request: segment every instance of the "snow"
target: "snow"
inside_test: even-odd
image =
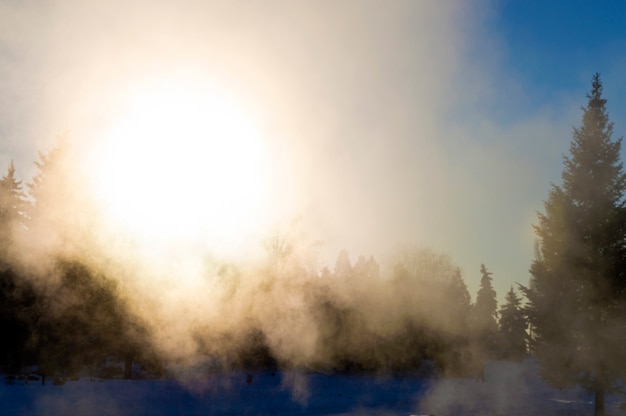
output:
[[[84,378],[57,386],[50,380],[44,385],[36,381],[18,381],[13,384],[0,384],[0,415],[66,415],[70,414],[91,415],[262,415],[271,414],[294,415],[464,415],[593,415],[593,398],[578,389],[556,390],[547,387],[537,376],[536,368],[531,360],[522,364],[501,362],[491,362],[486,365],[484,382],[473,379],[428,379],[414,375],[388,376],[294,372],[214,372],[207,375],[167,380],[100,380]],[[626,398],[616,395],[607,396],[607,415],[626,415]]]

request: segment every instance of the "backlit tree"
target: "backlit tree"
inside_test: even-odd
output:
[[[580,385],[595,395],[595,415],[603,415],[605,395],[624,373],[626,361],[625,299],[626,289],[626,220],[624,202],[626,179],[620,160],[621,139],[612,140],[613,123],[609,120],[600,77],[597,73],[593,78],[587,104],[583,109],[582,123],[579,128],[574,128],[568,156],[564,156],[564,169],[562,173],[562,185],[553,185],[544,204],[544,212],[538,214],[539,223],[534,227],[539,245],[537,256],[531,266],[531,285],[524,289],[529,300],[528,314],[533,327],[533,348],[539,362],[542,376],[553,386],[562,387]]]
[[[526,330],[527,326],[527,322],[524,311],[522,307],[520,299],[512,287],[505,297],[505,303],[500,310],[499,330],[500,338],[499,345],[501,358],[519,361],[526,355],[527,349],[527,334]]]
[[[497,306],[496,293],[492,285],[491,274],[482,263],[480,269],[481,276],[480,287],[477,294],[476,302],[473,309],[473,318],[472,322],[479,348],[488,356],[492,356],[495,349],[497,330]]]
[[[11,258],[14,244],[14,233],[18,230],[24,227],[26,202],[24,192],[22,188],[22,182],[15,177],[16,170],[12,160],[6,174],[0,180],[0,261],[3,269],[8,266]]]

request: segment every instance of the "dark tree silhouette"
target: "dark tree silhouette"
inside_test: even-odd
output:
[[[0,369],[11,372],[16,372],[26,365],[34,364],[36,360],[36,355],[31,343],[33,333],[34,311],[39,300],[31,284],[20,276],[11,268],[6,268],[0,271],[0,334]]]
[[[16,170],[12,160],[6,174],[0,180],[0,232],[2,235],[2,247],[5,248],[13,244],[13,233],[15,228],[20,228],[24,226],[26,203],[26,197],[22,187],[22,182],[15,177]]]
[[[16,169],[11,161],[5,176],[0,179],[0,334],[0,365],[9,371],[18,371],[22,366],[33,362],[33,351],[28,346],[31,336],[32,316],[31,312],[36,300],[35,293],[31,284],[16,272],[12,263],[15,253],[14,234],[16,230],[24,226],[24,213],[25,197],[21,183],[15,176]]]
[[[527,320],[520,299],[512,287],[505,297],[505,303],[501,308],[499,312],[500,316],[499,325],[499,349],[502,358],[506,359],[519,361],[523,359],[527,352]]]
[[[145,339],[148,335],[141,323],[130,314],[125,303],[120,299],[116,283],[102,274],[96,273],[80,262],[72,260],[58,260],[51,272],[58,275],[59,282],[50,291],[39,304],[40,310],[37,318],[35,339],[40,369],[46,375],[71,375],[85,368],[96,369],[109,357],[113,357],[125,363],[124,373],[112,374],[130,378],[133,359],[147,358]]]
[[[626,357],[625,340],[626,249],[626,218],[623,198],[626,187],[626,178],[620,162],[621,139],[612,141],[613,123],[609,121],[600,75],[594,74],[580,128],[574,128],[568,156],[564,157],[564,167],[561,186],[553,185],[544,204],[545,213],[538,213],[539,222],[535,229],[540,247],[538,256],[531,265],[531,283],[525,291],[529,301],[528,314],[533,327],[534,349],[543,377],[554,386],[581,385],[595,395],[595,415],[604,415],[604,396],[625,372]]]
[[[480,287],[477,293],[476,303],[473,308],[473,318],[472,323],[480,350],[484,352],[487,357],[493,356],[496,346],[497,328],[497,306],[496,293],[492,286],[492,275],[482,263],[480,269],[481,276]]]
[[[5,270],[11,267],[16,253],[15,240],[15,233],[25,227],[25,213],[26,199],[21,182],[15,176],[16,171],[12,160],[7,171],[6,175],[0,178],[0,270]]]

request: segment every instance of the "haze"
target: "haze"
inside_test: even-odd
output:
[[[0,162],[6,166],[13,157],[19,175],[27,181],[33,174],[37,151],[49,149],[64,132],[87,154],[99,156],[108,131],[120,120],[134,90],[147,83],[176,78],[219,87],[255,125],[267,170],[262,197],[249,203],[263,206],[262,214],[241,213],[261,219],[229,244],[250,255],[277,229],[290,229],[295,220],[302,239],[317,248],[319,265],[332,264],[340,249],[348,249],[352,259],[372,254],[383,262],[401,247],[431,247],[449,254],[460,265],[471,294],[477,293],[480,263],[486,263],[494,274],[494,286],[501,297],[514,281],[527,282],[533,244],[532,224],[550,181],[558,178],[562,152],[569,139],[569,128],[577,121],[580,98],[590,72],[581,73],[579,91],[562,93],[556,101],[529,112],[528,98],[514,72],[505,76],[508,46],[493,33],[498,9],[492,2],[330,2],[136,2],[7,2],[0,3]],[[500,104],[510,111],[505,119],[495,110]]]

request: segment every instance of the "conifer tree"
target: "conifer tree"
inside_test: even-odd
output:
[[[16,171],[13,161],[11,161],[6,173],[0,180],[0,222],[4,223],[19,220],[24,216],[25,195],[22,186],[22,181],[18,180],[15,175]]]
[[[17,180],[15,175],[16,169],[12,160],[6,174],[0,180],[0,263],[4,269],[8,266],[14,242],[14,232],[24,226],[26,201],[21,181]]]
[[[526,331],[527,325],[527,321],[519,298],[512,286],[505,298],[505,303],[501,308],[499,312],[500,316],[499,325],[500,341],[499,343],[501,355],[503,359],[519,360],[523,359],[526,354],[527,335]]]
[[[540,365],[542,375],[552,386],[563,387],[580,385],[595,395],[595,415],[603,415],[605,394],[611,391],[612,384],[625,374],[626,352],[624,344],[626,277],[626,215],[624,201],[626,178],[620,161],[621,139],[612,140],[613,126],[606,109],[606,99],[602,97],[603,86],[599,75],[595,74],[579,128],[574,128],[568,156],[564,157],[564,167],[561,186],[553,185],[544,204],[544,213],[538,213],[539,222],[535,227],[539,247],[538,254],[531,266],[531,281],[529,287],[524,289],[529,300],[528,314],[533,328],[533,349]]]
[[[473,309],[473,326],[477,336],[479,345],[485,352],[488,356],[493,354],[496,346],[497,322],[497,304],[496,293],[492,285],[491,274],[482,263],[480,268],[481,278],[480,287],[477,295],[476,302]]]
[[[10,371],[17,371],[25,364],[32,363],[32,351],[28,346],[28,342],[31,335],[32,320],[31,311],[35,298],[35,294],[29,281],[25,280],[15,271],[13,259],[16,251],[14,235],[17,230],[24,226],[24,212],[25,198],[21,183],[15,176],[15,167],[12,160],[6,174],[0,180],[0,332],[2,336],[0,340],[0,365]]]

